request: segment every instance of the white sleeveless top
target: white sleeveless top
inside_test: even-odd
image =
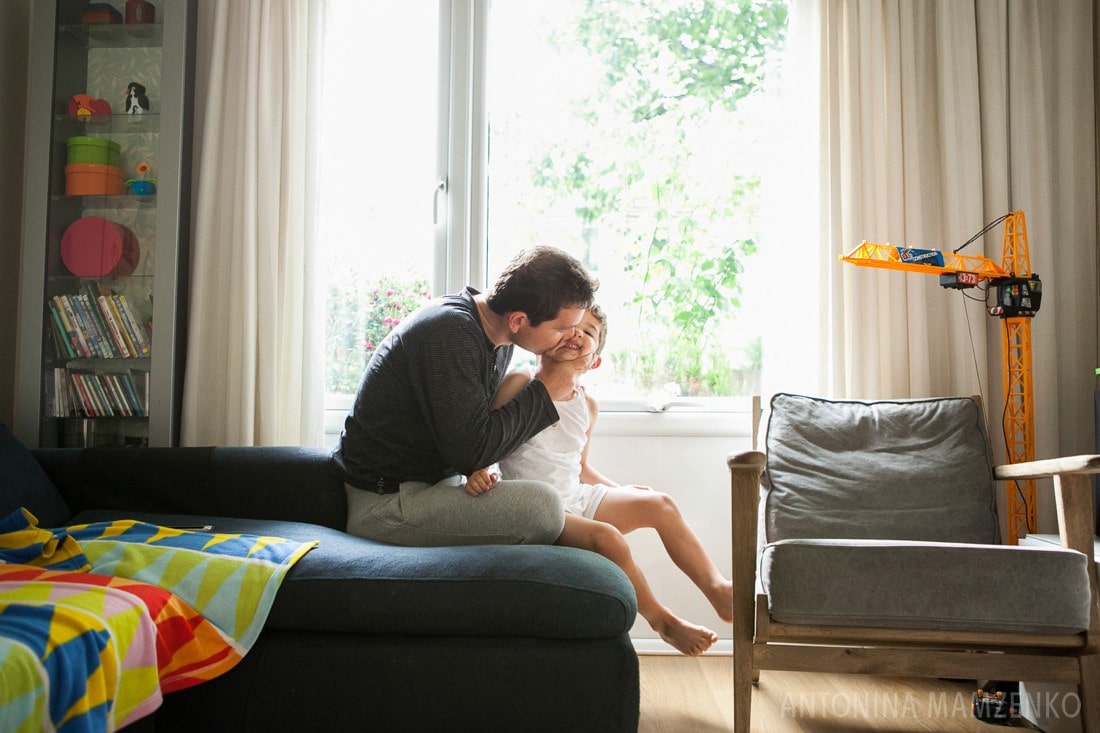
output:
[[[553,401],[560,420],[546,428],[499,462],[503,479],[534,479],[546,481],[556,488],[562,497],[566,510],[578,515],[590,517],[607,489],[602,485],[592,486],[579,483],[581,455],[587,438],[589,420],[587,400],[581,390],[575,390],[572,397],[564,401]]]

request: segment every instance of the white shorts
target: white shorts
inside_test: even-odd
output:
[[[603,484],[581,484],[570,491],[562,492],[562,501],[566,512],[587,518],[592,519],[600,503],[608,491],[609,487]]]

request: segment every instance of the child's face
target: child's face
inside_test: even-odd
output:
[[[579,359],[586,359],[594,361],[599,343],[602,326],[599,319],[586,309],[573,337],[565,340],[556,347],[544,353],[544,356],[556,361],[571,361]]]

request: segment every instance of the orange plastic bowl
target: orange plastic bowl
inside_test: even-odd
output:
[[[65,195],[119,195],[124,193],[125,187],[125,180],[120,168],[108,165],[89,163],[73,163],[65,166],[66,182]]]

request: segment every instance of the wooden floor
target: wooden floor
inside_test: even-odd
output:
[[[998,727],[974,719],[970,707],[974,684],[928,679],[910,679],[763,671],[759,686],[753,689],[752,732],[760,733],[868,731],[896,733],[915,731],[995,733]],[[732,665],[730,657],[717,655],[694,658],[670,655],[640,655],[641,707],[639,733],[705,733],[732,731]]]

